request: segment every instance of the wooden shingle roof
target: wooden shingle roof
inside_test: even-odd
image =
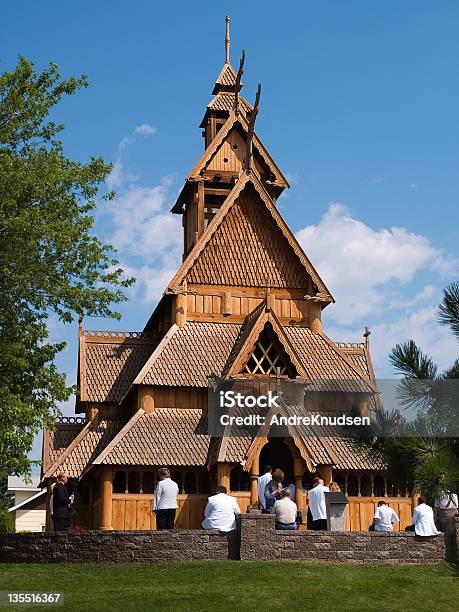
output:
[[[103,331],[97,333],[101,335],[90,335],[92,332],[82,332],[79,337],[80,348],[79,371],[80,394],[79,402],[88,402],[118,403],[130,387],[133,381],[151,354],[158,341],[157,339],[144,337],[139,333],[132,333],[128,336],[119,331],[117,335],[103,335]]]
[[[226,62],[225,63],[216,80],[212,93],[215,94],[222,90],[234,89],[236,82],[237,75],[230,63]]]
[[[240,330],[240,324],[213,323],[196,321],[189,321],[185,327],[173,326],[165,339],[147,362],[135,380],[134,384],[207,387],[209,374],[220,375],[232,347],[236,340]]]
[[[202,411],[197,409],[185,409],[159,408],[148,414],[140,409],[131,420],[95,460],[93,464],[126,465],[139,465],[202,466],[206,464],[210,439],[207,433],[207,419],[203,417]]]
[[[48,459],[43,468],[43,479],[54,477],[60,472],[66,473],[69,477],[80,478],[84,471],[92,464],[94,460],[110,442],[123,426],[125,422],[118,420],[110,420],[103,419],[96,421],[88,421],[72,441],[63,452],[57,455],[53,462],[49,461],[55,453],[55,443],[56,439],[55,432],[44,431],[44,437],[48,437],[44,442],[44,447],[48,448]],[[56,431],[60,430],[57,422]]]
[[[45,429],[43,436],[42,459],[42,473],[46,472],[66,450],[80,433],[85,425],[84,419],[77,417],[65,417],[59,419],[56,424],[55,429],[51,430]]]
[[[207,387],[209,375],[226,376],[230,371],[257,322],[264,311],[264,306],[258,306],[247,318],[245,324],[190,321],[183,327],[173,325],[147,361],[136,377],[130,383],[145,385]],[[340,384],[348,383],[347,390],[371,392],[372,388],[368,384],[368,375],[357,366],[329,339],[323,334],[313,333],[309,328],[285,325],[282,329],[294,352],[290,351],[293,361],[300,360],[307,378],[324,382],[335,381]],[[103,363],[101,365],[99,376],[103,376]],[[352,380],[363,385],[352,384]],[[289,352],[288,344],[285,348]]]
[[[312,279],[319,291],[329,296],[329,301],[334,301],[326,286],[314,268],[263,187],[255,176],[246,174],[240,178],[220,209],[215,215],[204,233],[190,252],[169,285],[168,290],[175,291],[186,278],[192,282],[249,286],[263,286],[269,276],[273,286],[305,288],[308,274]],[[225,224],[225,219],[229,215],[229,221]],[[232,238],[234,243],[227,243]],[[232,244],[230,250],[227,245]]]

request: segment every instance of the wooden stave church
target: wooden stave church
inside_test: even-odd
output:
[[[242,66],[237,75],[229,60],[229,18],[226,18],[225,63],[216,81],[201,124],[206,150],[189,174],[171,213],[182,215],[184,243],[183,264],[169,284],[142,332],[83,330],[79,323],[78,388],[75,417],[58,418],[55,429],[43,431],[42,483],[46,485],[49,500],[52,484],[60,471],[68,474],[76,487],[75,528],[111,530],[155,529],[155,518],[151,508],[157,468],[167,464],[180,488],[176,527],[199,529],[207,497],[217,484],[223,484],[236,496],[242,511],[258,503],[257,478],[265,462],[283,468],[295,485],[295,501],[305,517],[307,507],[303,485],[309,486],[313,473],[320,473],[326,481],[337,480],[349,498],[348,530],[368,529],[377,500],[383,496],[401,516],[400,530],[410,523],[412,503],[408,492],[388,482],[381,459],[369,456],[346,438],[317,431],[315,436],[291,429],[284,439],[261,435],[252,439],[228,436],[212,439],[207,432],[208,379],[211,375],[233,380],[243,376],[262,380],[283,377],[326,381],[351,381],[352,402],[366,415],[377,392],[367,330],[362,343],[333,342],[322,330],[321,311],[335,300],[280,215],[275,203],[289,184],[254,130],[259,96],[253,106],[240,95]],[[319,405],[329,412],[330,394],[324,393]],[[277,358],[269,358],[268,341]],[[48,502],[47,529],[52,528]]]

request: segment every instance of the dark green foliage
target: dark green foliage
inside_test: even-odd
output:
[[[459,420],[459,407],[457,390],[459,375],[459,357],[452,366],[439,375],[437,366],[429,355],[423,353],[413,339],[403,344],[396,345],[389,356],[390,361],[398,372],[404,375],[398,387],[399,400],[404,407],[417,410],[417,418],[408,424],[401,415],[397,422],[394,418],[395,432],[387,430],[390,435],[396,434],[398,426],[404,437],[376,437],[371,443],[373,447],[383,454],[388,464],[389,475],[396,481],[410,482],[427,497],[431,504],[441,491],[457,491],[459,486],[459,447],[457,438],[447,437],[447,432],[456,431]],[[439,319],[442,324],[449,325],[459,340],[459,283],[453,283],[444,290],[443,299],[439,307]],[[386,415],[379,419],[385,422],[395,415]]]
[[[13,533],[15,532],[15,526],[14,519],[12,515],[8,510],[11,506],[11,502],[10,498],[4,498],[0,500],[0,534]]]
[[[394,368],[405,375],[407,378],[426,379],[431,379],[435,377],[437,371],[437,367],[433,362],[432,358],[428,355],[423,353],[417,346],[414,340],[410,340],[403,344],[397,344],[392,350],[389,359]]]
[[[459,282],[453,282],[444,291],[443,299],[439,307],[438,319],[441,324],[449,326],[459,341]]]
[[[63,79],[54,64],[40,74],[36,72],[32,63],[21,56],[15,69],[0,76],[0,395],[0,475],[27,473],[30,467],[27,455],[31,448],[34,436],[43,426],[52,424],[57,412],[57,402],[67,400],[74,389],[67,386],[65,376],[57,371],[52,361],[66,344],[48,342],[47,319],[53,314],[66,323],[73,321],[76,315],[119,316],[110,305],[124,300],[123,290],[133,279],[122,279],[122,272],[113,256],[111,247],[100,242],[92,232],[93,218],[90,213],[95,208],[100,187],[112,167],[97,156],[84,163],[75,161],[65,156],[59,134],[64,128],[48,119],[49,114],[64,95],[73,95],[79,88],[88,86],[86,77]],[[105,194],[101,198],[109,201],[114,194]]]

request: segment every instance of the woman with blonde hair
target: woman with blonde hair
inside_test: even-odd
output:
[[[333,481],[331,482],[330,482],[328,486],[330,492],[341,492],[341,489],[338,483]]]
[[[177,497],[179,491],[178,486],[170,477],[170,472],[168,468],[164,467],[158,470],[158,475],[159,481],[155,490],[153,504],[153,510],[156,516],[156,525],[158,530],[167,529],[173,529],[174,525],[176,510],[178,508]]]
[[[269,513],[273,510],[276,501],[281,499],[281,495],[283,488],[282,482],[284,478],[284,472],[279,469],[275,469],[272,474],[272,480],[266,484],[265,493],[266,512]]]

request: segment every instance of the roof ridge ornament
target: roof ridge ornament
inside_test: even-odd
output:
[[[234,106],[235,114],[238,115],[239,113],[239,92],[241,88],[241,79],[243,74],[245,59],[245,49],[243,49],[241,55],[240,63],[236,79],[234,90],[235,95],[234,102]]]
[[[230,32],[229,28],[230,18],[228,15],[225,18],[226,23],[225,44],[225,63],[228,64],[230,63]]]
[[[246,172],[250,175],[252,161],[253,151],[252,142],[253,140],[255,123],[259,108],[259,104],[261,92],[261,84],[259,81],[256,96],[254,106],[252,111],[250,117],[247,135],[247,142],[246,165]]]
[[[371,335],[371,331],[368,326],[365,326],[365,331],[363,335],[365,340],[364,341],[365,349],[369,349],[369,336]]]

